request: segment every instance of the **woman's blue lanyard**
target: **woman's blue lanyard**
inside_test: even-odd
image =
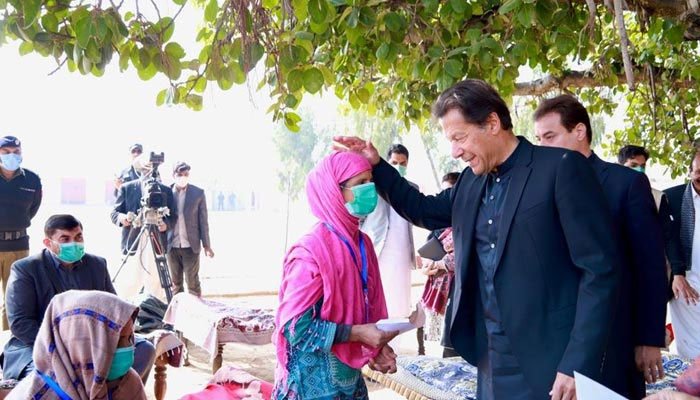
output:
[[[368,264],[366,248],[361,234],[360,233],[359,245],[362,265],[361,266],[360,275],[362,282],[365,310],[364,323],[368,323],[369,313],[368,284]],[[323,223],[326,227],[343,241],[350,253],[356,266],[360,267],[355,253],[349,240],[338,232],[329,223]]]
[[[50,377],[46,375],[38,370],[36,370],[37,373],[46,383],[57,395],[61,400],[72,400],[72,398],[62,390],[58,384]]]

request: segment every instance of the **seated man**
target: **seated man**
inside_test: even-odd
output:
[[[32,355],[33,347],[46,310],[51,300],[55,295],[68,290],[98,290],[116,294],[104,258],[85,253],[82,225],[76,218],[70,215],[53,215],[47,221],[44,228],[45,236],[43,242],[46,248],[39,253],[17,261],[12,265],[6,297],[6,304],[12,337],[5,347],[1,360],[4,378],[20,380],[34,370]],[[155,359],[155,349],[152,344],[144,339],[137,337],[135,341],[135,357],[133,367],[145,383]]]

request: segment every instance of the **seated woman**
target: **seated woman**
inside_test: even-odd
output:
[[[44,400],[59,399],[63,400],[78,399],[133,400],[146,399],[143,385],[139,376],[131,367],[134,357],[134,338],[133,325],[139,309],[109,293],[98,291],[83,291],[71,290],[55,296],[50,302],[35,342],[33,356],[36,369],[29,375],[8,395],[7,399],[25,400],[35,398]]]
[[[311,212],[320,220],[311,231],[290,248],[285,258],[279,296],[280,302],[276,317],[277,330],[273,338],[276,344],[278,362],[272,399],[368,399],[367,389],[360,370],[365,365],[384,373],[396,371],[395,354],[387,343],[399,332],[382,332],[373,324],[388,315],[375,252],[370,239],[359,230],[359,218],[368,215],[376,206],[377,194],[371,179],[371,165],[363,158],[351,152],[334,152],[320,161],[308,176],[306,190]]]

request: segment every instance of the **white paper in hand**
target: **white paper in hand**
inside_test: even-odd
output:
[[[419,302],[416,306],[416,308],[408,318],[399,318],[379,320],[376,324],[378,329],[388,332],[397,331],[401,334],[423,326],[425,322],[425,314],[422,306]]]
[[[381,320],[376,323],[377,329],[387,332],[399,331],[400,334],[407,332],[416,328],[416,326],[411,323],[408,318],[398,318],[394,319],[387,319]]]
[[[626,398],[620,395],[601,384],[577,372],[574,372],[576,395],[577,400],[627,400]]]

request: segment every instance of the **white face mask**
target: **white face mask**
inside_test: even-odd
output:
[[[189,180],[189,176],[176,176],[175,179],[175,183],[177,187],[183,188],[186,186],[187,186]]]

